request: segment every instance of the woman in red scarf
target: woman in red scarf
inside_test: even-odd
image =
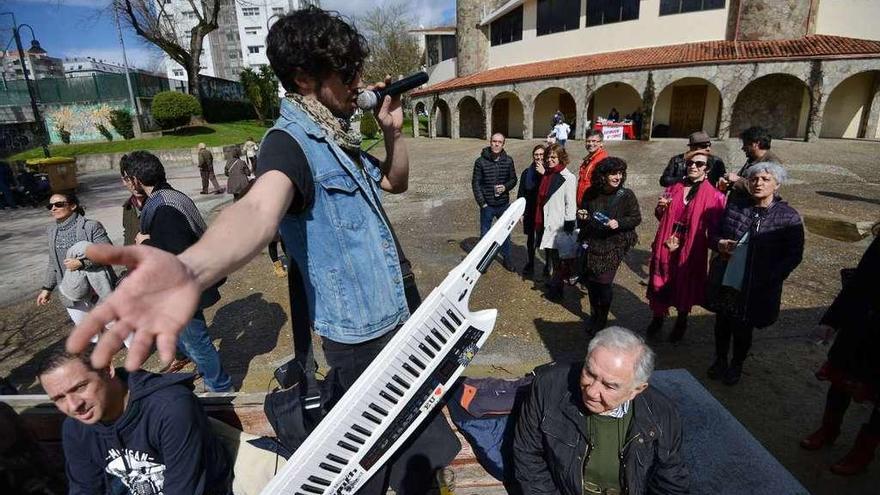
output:
[[[670,307],[676,307],[677,317],[674,329],[669,338],[671,342],[681,341],[686,330],[687,318],[692,306],[703,303],[708,267],[709,234],[717,230],[724,212],[726,200],[724,194],[720,192],[706,179],[708,171],[708,155],[698,154],[687,161],[687,176],[686,181],[669,186],[655,208],[655,215],[660,222],[652,247],[649,283],[647,295],[653,315],[653,319],[646,332],[650,336],[656,334],[661,328]]]
[[[546,158],[545,172],[542,177],[538,190],[535,218],[535,230],[541,232],[540,248],[545,250],[545,258],[551,266],[551,278],[547,283],[547,298],[554,300],[562,299],[563,291],[563,282],[571,273],[571,261],[575,258],[577,251],[577,242],[574,233],[576,222],[576,204],[577,178],[566,167],[570,160],[564,148],[558,144],[550,144],[545,151]]]

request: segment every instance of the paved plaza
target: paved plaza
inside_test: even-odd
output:
[[[658,368],[686,368],[812,493],[868,494],[880,484],[880,469],[849,479],[833,477],[826,466],[846,452],[870,410],[857,404],[850,408],[840,440],[829,450],[809,454],[797,448],[797,441],[819,423],[826,387],[812,376],[828,349],[812,343],[816,322],[839,289],[839,269],[856,265],[869,239],[856,240],[858,229],[880,219],[880,142],[828,139],[817,143],[774,141],[773,150],[784,160],[793,180],[779,191],[805,217],[808,227],[805,259],[786,284],[781,318],[773,327],[757,331],[742,383],[733,389],[704,378],[713,353],[712,315],[696,309],[682,344],[657,343]],[[409,139],[412,164],[408,193],[386,197],[387,212],[411,261],[423,295],[433,289],[476,241],[479,220],[469,184],[473,161],[485,143],[475,139]],[[586,342],[582,320],[589,311],[585,294],[570,286],[561,305],[543,299],[540,276],[535,282],[495,267],[480,279],[470,309],[499,308],[496,330],[467,373],[514,378],[549,360],[573,360],[583,357]],[[61,345],[71,326],[64,311],[55,301],[48,309],[37,309],[33,302],[40,285],[47,256],[45,229],[50,219],[45,209],[0,211],[0,307],[0,373],[22,388],[37,392],[32,371],[49,349]],[[286,280],[275,278],[265,253],[234,274],[220,290],[224,298],[207,312],[211,332],[238,390],[266,391],[272,370],[292,352]],[[657,180],[669,157],[684,150],[684,139],[608,143],[609,154],[623,157],[630,165],[627,184],[637,193],[644,221],[638,230],[640,240],[617,276],[611,322],[641,331],[651,318],[644,295],[650,246],[657,224],[651,212],[661,189]],[[120,207],[126,196],[116,171],[81,175],[81,198],[88,217],[102,221],[115,243],[121,240]],[[194,167],[170,170],[170,183],[190,194],[209,219],[231,196],[199,196],[198,170]],[[737,139],[715,144],[714,151],[735,171],[744,161]],[[510,140],[506,148],[520,172],[537,141]],[[515,265],[525,264],[525,239],[518,226],[513,237]],[[568,148],[575,158],[568,168],[575,170],[583,153],[583,141],[569,141]]]

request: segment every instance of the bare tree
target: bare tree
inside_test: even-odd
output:
[[[395,80],[399,76],[406,75],[418,69],[421,64],[422,56],[417,41],[409,31],[415,27],[415,21],[408,2],[398,0],[396,1],[386,1],[356,19],[355,22],[359,30],[367,39],[370,49],[370,56],[366,63],[364,76],[366,81],[371,82],[382,80],[388,74]]]
[[[203,41],[208,34],[218,28],[218,16],[223,0],[188,0],[192,11],[180,12],[168,9],[168,2],[152,0],[113,0],[112,6],[123,23],[129,26],[141,37],[160,48],[173,60],[183,67],[187,75],[189,92],[202,100],[198,77],[201,66],[200,61],[203,50]]]

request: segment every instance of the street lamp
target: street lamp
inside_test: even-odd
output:
[[[0,15],[8,15],[12,17],[13,27],[13,34],[17,49],[20,63],[21,63],[24,77],[29,96],[34,118],[38,124],[43,137],[41,144],[45,158],[51,157],[47,143],[49,134],[44,121],[41,117],[32,85],[28,73],[27,65],[25,62],[25,52],[23,49],[19,31],[21,27],[26,27],[31,31],[32,43],[31,48],[27,53],[34,54],[47,53],[41,47],[34,35],[32,27],[26,24],[17,25],[13,12],[0,12]],[[31,66],[33,69],[34,65],[32,60]]]

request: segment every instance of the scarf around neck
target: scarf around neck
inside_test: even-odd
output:
[[[545,174],[541,177],[538,192],[537,204],[535,214],[535,230],[539,229],[543,227],[543,208],[548,199],[550,187],[554,176],[565,169],[565,165],[561,163],[555,168],[545,167]]]
[[[315,98],[303,96],[297,93],[289,92],[284,95],[291,104],[311,117],[328,136],[347,153],[358,155],[360,153],[361,137],[360,131],[353,126],[349,120],[336,117],[328,108]]]

